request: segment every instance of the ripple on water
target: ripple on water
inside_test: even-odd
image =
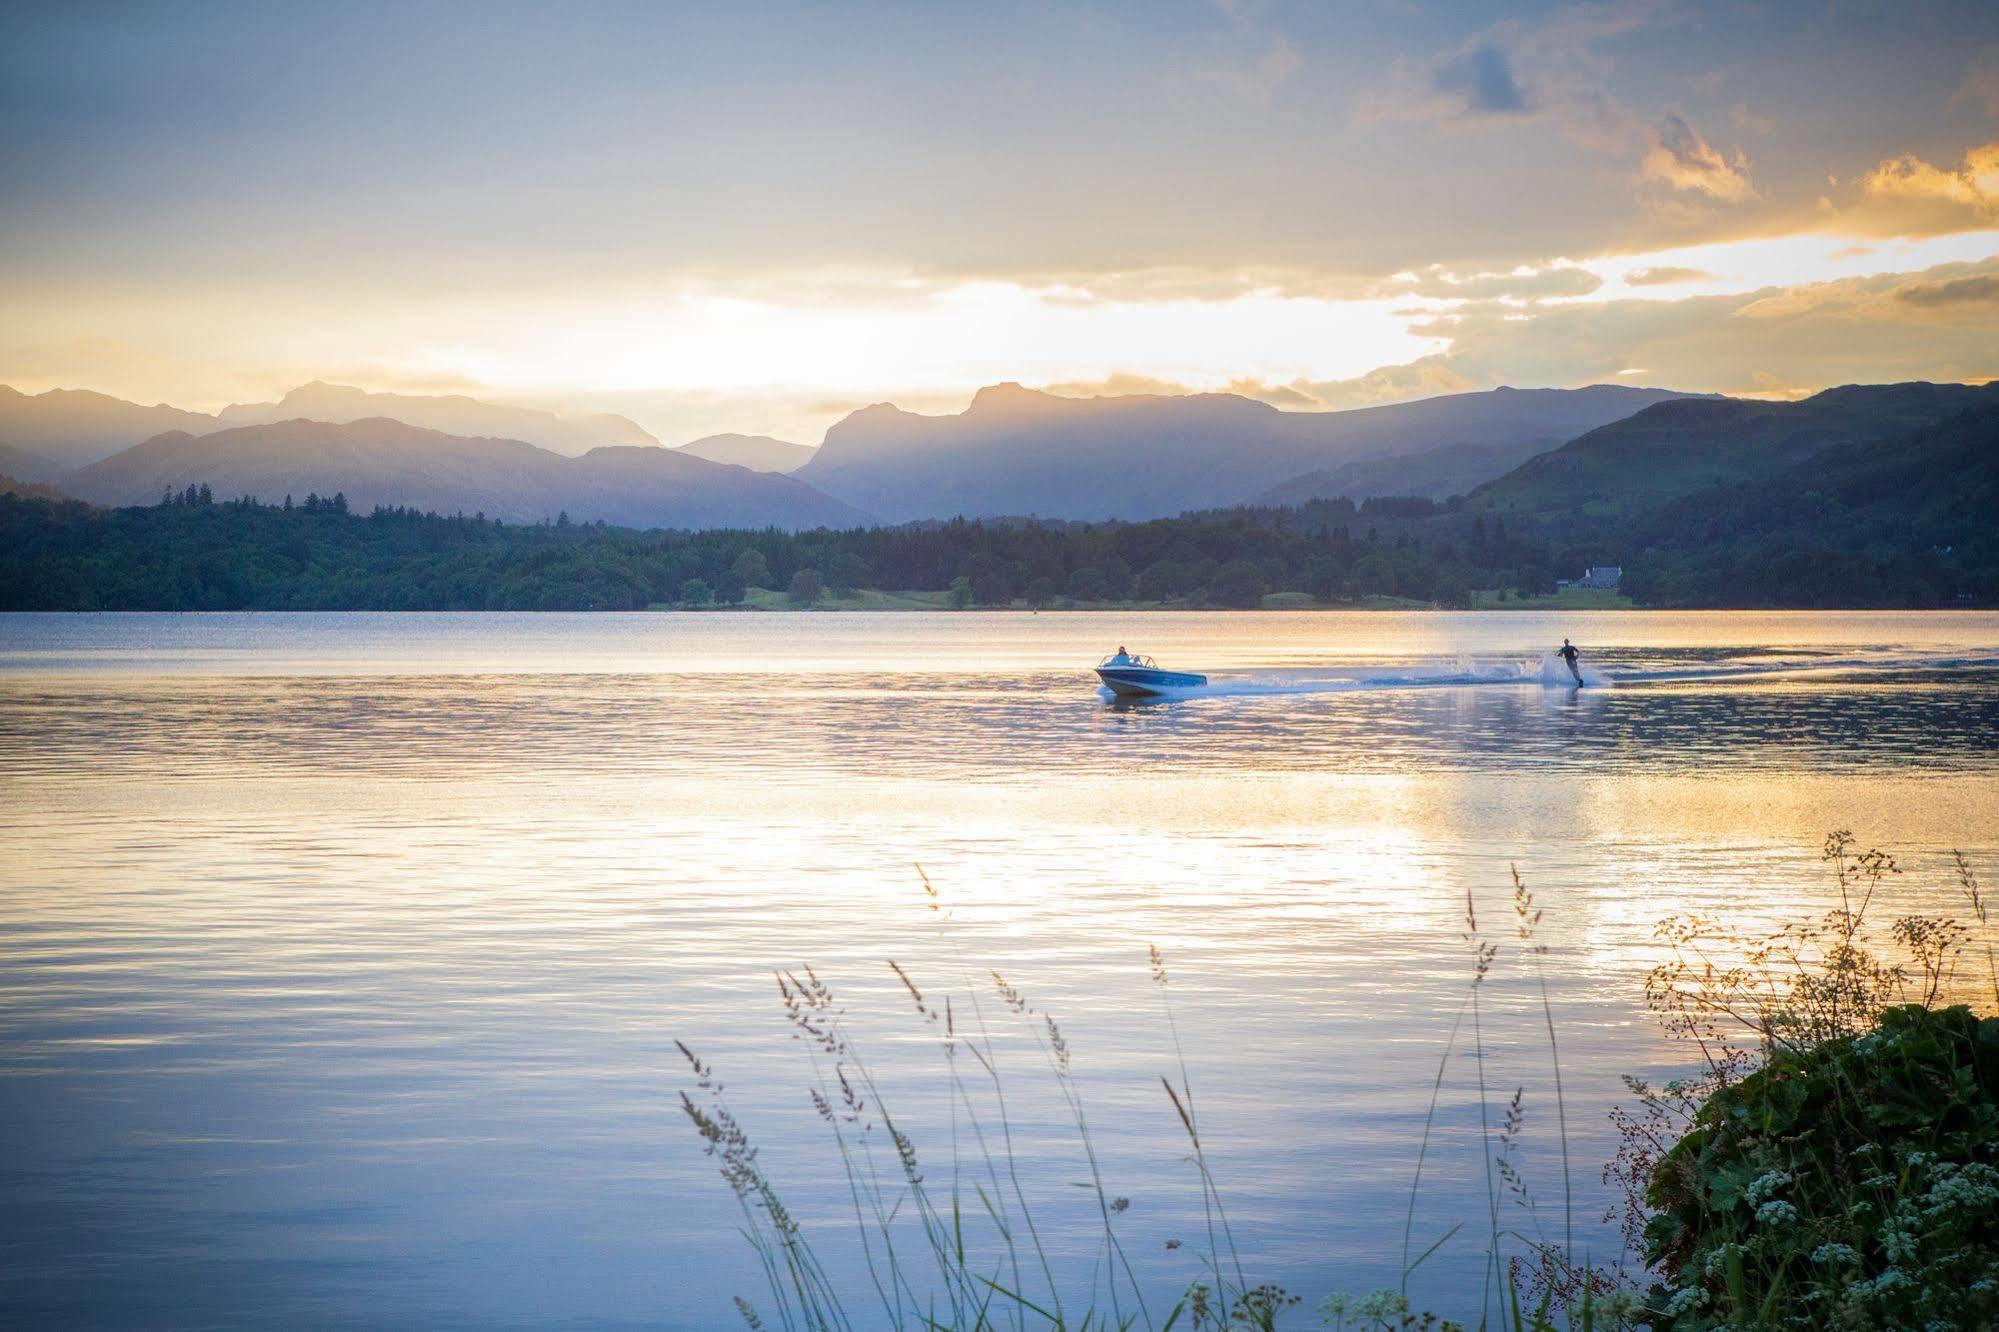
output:
[[[0,1310],[12,1321],[370,1324],[725,1323],[727,1293],[760,1288],[726,1192],[677,1109],[683,1038],[716,1065],[773,1174],[858,1294],[865,1287],[825,1130],[803,1098],[808,1063],[783,1024],[771,970],[810,963],[834,988],[933,1181],[949,1179],[952,1118],[941,1047],[884,963],[892,957],[965,1023],[976,991],[1005,1070],[1024,1177],[1075,1286],[1087,1285],[1094,1217],[1069,1185],[1085,1171],[1031,1028],[1005,1015],[980,968],[997,968],[1064,1029],[1135,1266],[1162,1293],[1191,1279],[1202,1223],[1179,1129],[1157,1083],[1176,1064],[1143,945],[1163,948],[1207,1138],[1253,1273],[1309,1295],[1393,1279],[1414,1139],[1465,975],[1464,894],[1510,948],[1507,868],[1516,861],[1540,895],[1586,1212],[1595,1217],[1616,1077],[1672,1058],[1644,1017],[1638,985],[1658,916],[1682,908],[1774,921],[1823,901],[1816,838],[1839,822],[1903,855],[1896,905],[1946,901],[1943,853],[1957,843],[1995,874],[1999,677],[1976,661],[1999,652],[1999,617],[1618,617],[1557,622],[1530,617],[1047,617],[112,617],[0,623],[0,1085],[11,1131],[0,1173]],[[1527,1088],[1529,1169],[1549,1197],[1548,1088],[1535,991],[1504,952],[1485,1002],[1490,1085]],[[1471,1061],[1451,1059],[1417,1230],[1428,1237],[1484,1203]],[[1145,638],[1148,651],[1255,688],[1153,707],[1107,708],[1076,669],[1100,643]],[[1472,662],[1534,676],[1537,644],[1568,631],[1620,685],[1576,694],[1528,682],[1442,683]],[[1456,1313],[1479,1279],[1477,1246],[1459,1241],[1424,1268]],[[952,913],[945,933],[916,882],[920,863]]]

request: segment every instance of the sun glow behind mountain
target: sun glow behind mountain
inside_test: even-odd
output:
[[[577,309],[557,327],[520,322],[497,338],[434,355],[427,368],[520,392],[557,391],[573,385],[605,390],[775,388],[837,394],[880,381],[889,365],[911,385],[967,393],[1003,378],[1042,381],[1134,371],[1213,389],[1245,376],[1279,380],[1354,377],[1386,361],[1408,360],[1443,349],[1446,340],[1414,334],[1405,299],[1321,299],[1260,290],[1224,299],[1121,300],[1101,298],[1082,288],[989,281],[910,289],[888,284],[895,298],[862,305],[792,305],[697,292],[623,308]]]
[[[1842,382],[1999,376],[1999,18],[1990,6],[1937,0],[1912,18],[1846,9],[1801,26],[1784,14],[1625,0],[1614,5],[1383,10],[1368,17],[1271,3],[969,13],[860,6],[486,8],[473,36],[448,8],[302,13],[260,23],[22,6],[0,23],[0,80],[10,89],[0,142],[14,185],[0,209],[0,380],[24,389],[79,387],[208,410],[323,378],[383,391],[463,393],[629,415],[664,440],[732,430],[808,440],[871,400],[952,412],[983,384],[1012,379],[1069,394],[1229,389],[1297,410],[1348,407],[1476,388],[1612,381],[1788,397]]]

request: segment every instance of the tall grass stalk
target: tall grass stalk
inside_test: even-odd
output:
[[[999,1073],[998,1060],[972,968],[950,927],[951,911],[920,864],[915,869],[940,939],[957,960],[961,989],[971,1006],[977,1030],[976,1040],[966,1037],[965,1046],[979,1063],[990,1086],[1001,1142],[999,1160],[1004,1162],[1007,1181],[1017,1205],[1045,1285],[1047,1298],[1058,1321],[1063,1313],[1060,1290],[1020,1179],[1004,1085]],[[983,1205],[999,1227],[1007,1247],[1015,1291],[1023,1290],[1011,1214],[998,1179],[998,1166],[984,1134],[971,1094],[953,1067],[954,1092],[971,1121],[994,1189],[991,1195],[980,1194]]]
[[[1116,1222],[1130,1203],[1110,1190],[1067,1039],[1055,1020],[996,972],[987,973],[1004,1006],[1018,1016],[1043,1058],[1083,1153],[1100,1231],[1080,1321],[1071,1316],[1022,1180],[996,1040],[968,967],[959,956],[974,1027],[959,1029],[960,996],[932,997],[909,971],[891,958],[886,964],[943,1051],[949,1084],[950,1176],[945,1194],[928,1176],[830,989],[808,966],[773,974],[791,1036],[806,1047],[810,1102],[831,1130],[868,1281],[880,1309],[880,1325],[895,1329],[1049,1329],[1084,1332],[1094,1329],[1272,1329],[1278,1312],[1294,1301],[1274,1286],[1250,1287],[1193,1116],[1191,1078],[1168,1008],[1180,1086],[1162,1077],[1169,1106],[1192,1142],[1210,1243],[1205,1260],[1214,1285],[1197,1282],[1158,1320]],[[680,1045],[701,1096],[682,1093],[682,1106],[738,1199],[745,1237],[764,1273],[769,1324],[752,1304],[738,1299],[737,1310],[751,1327],[776,1326],[788,1332],[853,1332],[856,1323],[800,1226],[779,1198],[707,1063]],[[944,934],[949,915],[926,876],[923,887]],[[1030,1267],[1022,1248],[1031,1248],[1043,1288],[1029,1291],[1021,1282]],[[966,1053],[983,1073],[975,1088],[959,1061]],[[1164,961],[1153,948],[1153,979],[1165,986]],[[877,1148],[893,1153],[884,1170]]]
[[[1574,1208],[1566,1106],[1558,1041],[1545,969],[1546,945],[1535,942],[1535,932],[1541,922],[1542,914],[1515,864],[1509,867],[1513,884],[1517,931],[1523,949],[1533,958],[1547,1037],[1555,1095],[1561,1156],[1564,1211],[1564,1257],[1568,1258],[1574,1254],[1573,1216]]]
[[[1492,963],[1498,952],[1497,946],[1484,941],[1480,935],[1473,896],[1466,890],[1466,930],[1463,936],[1473,949],[1474,967],[1470,998],[1474,1037],[1473,1059],[1476,1070],[1480,1127],[1481,1154],[1488,1200],[1489,1224],[1489,1246],[1487,1252],[1487,1278],[1482,1290],[1481,1323],[1490,1317],[1492,1295],[1497,1291],[1502,1311],[1506,1301],[1502,1272],[1503,1267],[1498,1218],[1498,1194],[1495,1180],[1485,1063],[1486,1051],[1483,1043],[1481,994]]]
[[[1473,992],[1468,988],[1453,1019],[1435,1073],[1417,1152],[1405,1218],[1401,1260],[1400,1294],[1407,1297],[1409,1276],[1439,1245],[1433,1245],[1413,1263],[1409,1259],[1416,1209],[1442,1087],[1463,1021],[1470,1008]]]
[[[1191,1143],[1194,1163],[1201,1180],[1204,1223],[1208,1245],[1207,1253],[1217,1292],[1221,1292],[1219,1315],[1225,1325],[1230,1316],[1215,1229],[1219,1217],[1222,1237],[1226,1241],[1238,1289],[1248,1289],[1248,1284],[1222,1199],[1208,1164],[1200,1135],[1193,1092],[1169,990],[1169,977],[1162,954],[1155,944],[1147,944],[1152,978],[1159,992],[1180,1079],[1178,1091],[1170,1080],[1162,1076],[1162,1083]]]

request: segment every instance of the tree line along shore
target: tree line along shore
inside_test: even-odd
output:
[[[1235,508],[1143,522],[945,521],[847,529],[645,531],[557,518],[531,525],[386,507],[355,514],[343,497],[225,498],[193,485],[150,506],[108,509],[43,498],[0,495],[0,610],[603,610],[826,607],[891,610],[1010,608],[1613,607],[1945,607],[1999,601],[1999,548],[1988,529],[1946,546],[1928,528],[1823,512],[1833,500],[1813,495],[1803,517],[1766,504],[1775,521],[1717,522],[1711,508],[1685,515],[1687,530],[1641,522],[1555,525],[1432,499],[1316,500],[1294,508]],[[1622,562],[1622,594],[1557,589],[1590,565]]]

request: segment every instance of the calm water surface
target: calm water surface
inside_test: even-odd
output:
[[[1569,1094],[1579,1230],[1597,1254],[1616,1247],[1599,1176],[1620,1074],[1674,1067],[1641,1002],[1656,920],[1693,908],[1768,923],[1824,907],[1820,838],[1840,826],[1900,857],[1893,904],[1953,905],[1951,847],[1999,882],[1999,615],[1608,615],[8,616],[0,633],[0,1322],[109,1325],[731,1326],[733,1293],[765,1301],[732,1199],[679,1109],[682,1039],[714,1065],[769,1172],[851,1294],[858,1327],[877,1323],[830,1134],[808,1103],[809,1051],[789,1037],[771,971],[810,964],[833,989],[934,1189],[949,1188],[954,1128],[941,1043],[884,963],[891,957],[962,1022],[976,990],[1006,1074],[1024,1183],[1069,1299],[1087,1300],[1097,1228],[1083,1159],[1034,1037],[981,978],[995,968],[1062,1026],[1127,1249],[1160,1311],[1198,1271],[1204,1232],[1183,1133],[1157,1081],[1175,1062],[1145,944],[1162,948],[1206,1138],[1249,1274],[1307,1297],[1394,1282],[1416,1143],[1445,1036],[1464,992],[1466,893],[1503,949],[1486,1001],[1485,1081],[1495,1105],[1522,1087],[1536,1226],[1562,1226],[1547,1048],[1511,931],[1509,864],[1537,891]],[[1474,1060],[1450,1058],[1415,1243],[1471,1222],[1422,1269],[1429,1305],[1476,1316],[1485,1202]],[[1211,688],[1160,705],[1108,706],[1085,669],[1118,642],[1213,677]],[[1549,687],[1546,652],[1567,633],[1586,650],[1593,688]]]

